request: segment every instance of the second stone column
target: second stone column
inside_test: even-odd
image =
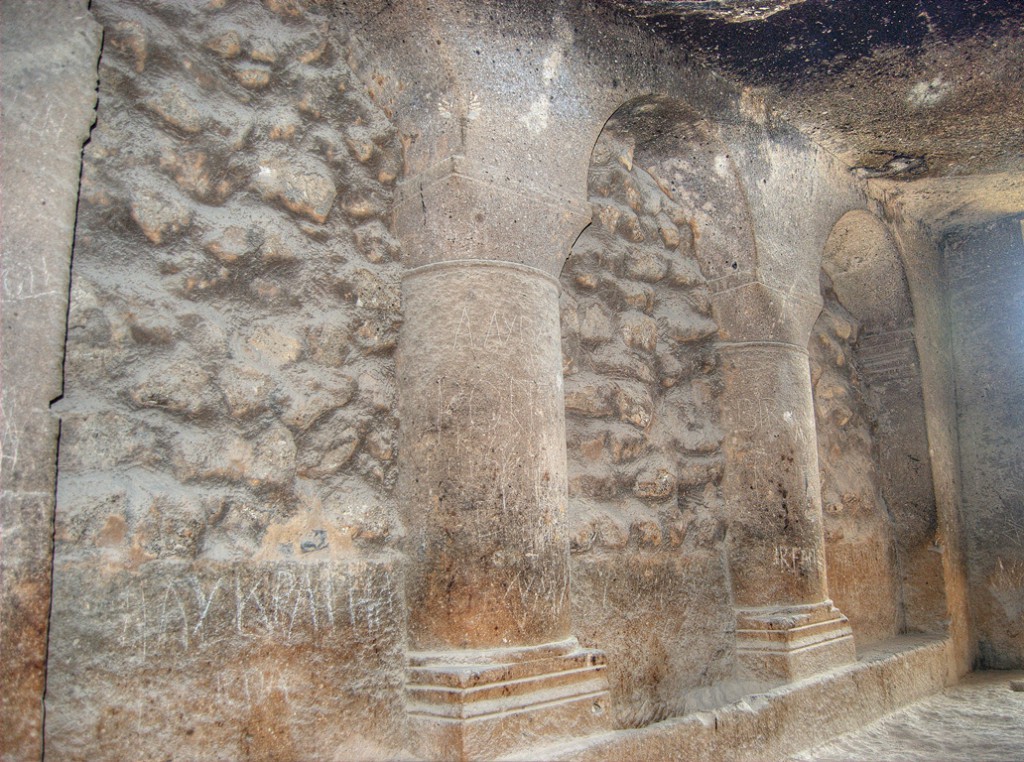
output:
[[[821,307],[820,301],[782,292],[756,281],[714,295],[722,340],[719,345],[723,357],[725,445],[727,466],[723,489],[731,511],[728,539],[729,565],[736,616],[737,669],[740,677],[763,683],[796,680],[855,660],[853,633],[845,616],[828,599],[815,421],[807,348],[810,332]]]

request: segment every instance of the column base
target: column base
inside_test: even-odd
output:
[[[423,652],[413,652],[408,655],[407,678],[408,712],[417,752],[425,758],[451,760],[490,759],[530,746],[586,735],[609,729],[609,697],[604,653],[581,647],[574,637],[563,641],[525,648]]]
[[[847,619],[828,599],[822,603],[798,606],[737,609],[736,651],[739,677],[761,681],[793,681],[856,661],[856,655],[852,630]]]

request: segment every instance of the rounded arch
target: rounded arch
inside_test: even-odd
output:
[[[693,235],[693,253],[705,278],[710,281],[741,273],[753,273],[756,268],[756,249],[753,225],[744,189],[725,143],[718,137],[711,122],[683,99],[663,94],[649,93],[625,101],[607,119],[595,142],[590,166],[601,163],[601,153],[609,138],[631,144],[631,160],[657,179],[664,192],[681,207]]]
[[[900,251],[886,224],[866,209],[846,212],[835,224],[824,246],[822,261],[824,307],[810,344],[826,528],[831,592],[860,637],[866,631],[887,635],[880,623],[894,602],[899,631],[942,631],[946,605],[943,567],[934,550],[938,521],[911,296]],[[876,561],[864,564],[871,555],[868,540],[874,535]]]
[[[908,285],[897,246],[884,223],[867,210],[859,209],[845,213],[833,227],[823,251],[822,268],[831,281],[833,291],[838,300],[860,323],[865,334],[876,334],[910,327],[913,322],[913,312]]]
[[[605,123],[591,151],[587,188],[595,219],[576,242],[562,272],[562,340],[574,595],[578,638],[608,654],[613,717],[619,726],[641,726],[679,713],[705,689],[708,676],[730,676],[733,614],[727,591],[720,485],[722,470],[717,336],[705,266],[695,255],[707,251],[715,204],[708,194],[716,158],[726,153],[696,112],[680,100],[648,95],[624,102]],[[725,171],[713,189],[721,209],[729,198],[731,172]],[[677,624],[698,609],[708,628],[680,628]],[[659,572],[641,579],[627,570],[652,560]],[[737,252],[731,247],[729,262],[713,262],[719,273],[732,274]],[[685,528],[692,524],[717,528],[704,540]],[[648,640],[637,647],[638,626]],[[687,556],[687,566],[675,562],[679,555]],[[611,608],[598,601],[618,600]]]

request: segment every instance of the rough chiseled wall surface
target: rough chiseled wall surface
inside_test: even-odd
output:
[[[583,641],[607,651],[616,725],[636,726],[674,715],[706,701],[715,684],[731,675],[733,618],[724,561],[724,510],[718,488],[723,466],[718,418],[719,381],[715,334],[706,283],[694,254],[691,214],[670,196],[671,187],[634,163],[631,138],[609,127],[595,146],[590,181],[595,221],[576,242],[563,272],[562,318],[572,535],[574,631]]]
[[[1006,219],[951,238],[945,252],[949,280],[961,459],[962,501],[972,608],[980,666],[999,669],[1020,669],[1024,664],[1024,472],[1024,446],[1020,434],[1023,423],[1024,397],[1020,381],[1024,367],[1024,266],[1024,246],[1019,219]]]
[[[392,501],[396,431],[393,350],[398,330],[397,246],[383,222],[400,164],[400,147],[393,126],[352,74],[346,60],[346,34],[315,4],[296,1],[179,3],[104,1],[92,6],[105,31],[98,122],[86,152],[72,281],[56,524],[55,580],[47,696],[47,752],[55,759],[166,758],[299,758],[365,756],[396,743],[402,710],[404,608],[399,557],[393,550],[402,533]]]
[[[93,8],[106,30],[98,126],[87,151],[72,290],[57,523],[53,620],[47,697],[49,754],[58,759],[165,758],[304,758],[384,756],[403,743],[404,596],[398,543],[403,533],[392,501],[396,432],[393,351],[398,325],[398,249],[384,222],[401,157],[395,129],[350,72],[343,30],[315,2],[214,0],[191,9],[174,2],[106,2]],[[563,318],[573,544],[574,633],[608,653],[617,725],[638,726],[722,700],[732,671],[732,614],[723,545],[727,518],[718,487],[722,470],[718,365],[705,269],[713,254],[719,266],[739,268],[729,254],[746,235],[742,195],[722,192],[729,213],[713,214],[699,190],[657,178],[687,171],[680,156],[648,171],[634,165],[631,142],[611,128],[595,149],[591,183],[596,221],[576,245],[564,273]],[[819,396],[826,509],[843,506],[829,519],[833,594],[864,643],[892,633],[898,621],[883,513],[855,374],[836,363],[857,331],[827,317],[812,344],[821,379],[844,393]],[[835,446],[856,450],[856,467],[832,461]],[[728,156],[714,157],[712,177],[729,178]]]
[[[892,520],[882,493],[876,440],[872,432],[875,422],[866,387],[858,371],[855,347],[860,327],[856,319],[837,301],[824,276],[824,308],[812,332],[809,350],[817,429],[829,592],[839,609],[850,619],[858,648],[895,636],[903,627]]]

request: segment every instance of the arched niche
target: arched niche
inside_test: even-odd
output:
[[[898,248],[883,222],[865,210],[854,210],[839,218],[824,248],[821,274],[823,309],[813,329],[809,346],[817,428],[830,595],[849,618],[860,648],[907,631],[941,630],[945,607],[941,556],[935,552],[936,512],[917,350],[913,332],[913,307]]]
[[[907,282],[895,243],[886,228],[878,218],[864,210],[854,210],[843,215],[833,228],[825,246],[822,259],[822,269],[831,281],[832,288],[837,298],[863,326],[865,335],[875,334],[913,328],[913,314]]]
[[[575,244],[561,275],[567,442],[573,567],[573,616],[581,642],[606,651],[615,725],[639,726],[714,704],[727,695],[732,672],[734,622],[724,550],[725,522],[720,486],[724,466],[719,411],[721,384],[711,294],[716,281],[754,267],[753,239],[743,196],[724,147],[694,109],[675,99],[647,95],[624,104],[609,118],[593,148],[587,185],[594,219]]]
[[[623,103],[609,118],[601,133],[602,139],[617,135],[632,145],[632,159],[638,165],[659,178],[666,193],[683,209],[693,233],[693,253],[707,281],[717,281],[725,277],[755,272],[756,260],[753,226],[745,195],[728,148],[717,135],[712,123],[683,100],[665,95],[648,94]],[[596,154],[591,161],[592,172],[598,158]],[[602,150],[600,138],[595,149]]]

